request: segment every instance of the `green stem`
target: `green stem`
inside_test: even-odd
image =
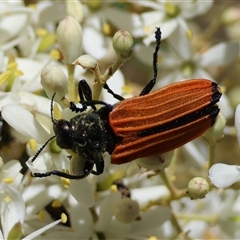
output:
[[[217,222],[219,219],[219,215],[215,214],[209,215],[205,214],[201,214],[187,213],[188,214],[180,213],[176,213],[177,218],[180,219],[187,221],[194,220],[198,220],[206,222],[211,223]]]
[[[67,65],[68,71],[68,97],[69,101],[76,101],[76,88],[75,84],[74,73],[75,65],[71,64],[69,64]]]
[[[177,197],[176,194],[175,189],[173,185],[169,180],[164,170],[160,172],[160,175],[162,179],[163,180],[165,185],[168,189],[170,192],[172,197],[170,198],[175,199]]]
[[[176,217],[173,213],[172,211],[171,216],[171,222],[177,233],[177,235],[180,235],[183,231],[180,225],[179,224],[179,223]]]
[[[215,154],[215,149],[216,145],[215,144],[213,145],[209,145],[209,168],[214,164]]]
[[[100,96],[102,89],[103,86],[106,82],[120,67],[127,59],[128,58],[124,58],[118,57],[114,62],[113,64],[108,67],[103,75],[102,76],[99,68],[98,65],[94,71],[95,78],[95,82],[93,88],[93,98],[94,100],[98,100],[100,97]]]

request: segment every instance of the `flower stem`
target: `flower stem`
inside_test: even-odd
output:
[[[170,192],[173,199],[177,198],[176,197],[175,189],[173,185],[169,180],[164,170],[160,172],[160,175],[162,179],[163,180],[165,185],[168,189]]]
[[[118,57],[117,58],[114,62],[114,63],[109,66],[106,70],[104,74],[102,76],[99,67],[97,66],[94,71],[95,78],[95,82],[93,88],[93,98],[94,100],[98,100],[100,97],[100,96],[102,89],[103,86],[107,81],[120,67],[128,58],[124,58]]]
[[[74,73],[75,65],[71,64],[69,64],[67,65],[68,71],[68,97],[69,101],[76,101],[76,89],[75,84]]]
[[[171,214],[171,222],[177,233],[177,235],[180,235],[183,231],[177,220],[177,219],[173,212]]]
[[[215,149],[216,145],[215,144],[213,145],[210,144],[209,147],[209,168],[214,164],[215,154]]]

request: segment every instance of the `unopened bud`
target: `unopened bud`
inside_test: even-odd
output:
[[[223,23],[223,24],[227,25],[228,24],[233,24],[239,21],[240,11],[239,7],[235,6],[231,7],[230,7],[224,10],[223,14],[221,14],[221,19]]]
[[[69,16],[67,16],[61,21],[60,22],[57,28],[57,40],[59,44],[59,47],[62,53],[65,62],[69,64],[70,64],[81,55],[82,49],[82,29],[80,25],[73,17]]]
[[[142,167],[147,169],[150,170],[162,170],[169,166],[170,163],[172,159],[174,152],[175,151],[171,151],[166,153],[154,156],[147,157],[143,158],[140,158],[136,160],[136,163]]]
[[[73,64],[82,66],[82,68],[91,70],[95,70],[96,66],[97,68],[98,63],[96,59],[89,55],[83,55],[81,56],[73,62]]]
[[[62,70],[62,69],[55,65],[51,65],[53,66],[47,66],[43,68],[41,75],[41,84],[43,87],[48,97],[51,99],[54,93],[56,93],[55,99],[57,100],[61,100],[65,95],[67,90],[67,78],[65,74]]]
[[[122,58],[128,58],[131,56],[133,48],[133,39],[129,32],[122,30],[118,30],[113,37],[113,47],[117,55],[118,56]]]
[[[84,18],[84,8],[82,3],[80,2],[82,1],[66,1],[67,13],[71,16],[75,18],[78,22],[82,22]]]
[[[189,181],[188,188],[188,193],[192,199],[200,199],[204,198],[209,191],[209,185],[207,181],[203,178],[199,177],[195,177]]]
[[[214,145],[221,140],[223,136],[223,132],[224,128],[226,125],[226,119],[224,115],[220,112],[217,117],[216,120],[215,124],[209,129],[205,132],[203,136],[206,141],[207,141],[210,146]]]

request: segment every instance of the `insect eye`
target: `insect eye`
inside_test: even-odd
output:
[[[72,136],[73,128],[72,124],[68,121],[67,120],[59,119],[54,125],[53,129],[55,133],[56,137],[56,141],[59,147],[63,148],[64,149],[71,149],[72,147]]]

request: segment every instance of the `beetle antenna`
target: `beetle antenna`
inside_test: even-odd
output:
[[[156,41],[155,50],[153,54],[153,69],[154,75],[153,79],[155,80],[156,83],[156,80],[158,72],[157,66],[158,60],[158,52],[160,48],[161,40],[161,32],[159,27],[158,27],[155,33],[155,37]]]
[[[31,162],[33,162],[39,155],[49,142],[57,136],[53,136],[47,140],[44,144],[37,152],[32,159]]]
[[[37,152],[34,156],[32,160],[30,161],[33,162],[35,160],[46,146],[54,137],[55,139],[55,136],[54,136],[50,138],[45,142],[45,143]],[[56,94],[56,92],[55,92],[52,97],[51,101],[50,110],[51,120],[54,125],[56,122],[56,121],[53,117],[53,101]]]
[[[140,96],[146,95],[147,94],[151,91],[154,86],[156,82],[158,71],[157,67],[158,59],[158,52],[160,48],[161,40],[161,32],[159,27],[157,27],[157,29],[155,33],[155,37],[156,41],[155,49],[153,55],[153,80],[152,78],[144,88],[140,94]]]

